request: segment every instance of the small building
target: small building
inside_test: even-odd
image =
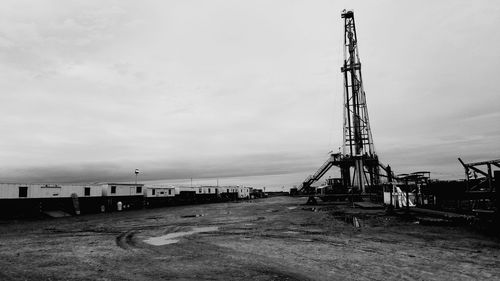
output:
[[[143,196],[144,192],[144,184],[118,183],[108,183],[103,186],[102,191],[102,195],[105,196]]]
[[[179,193],[177,192],[176,191],[176,187],[170,186],[147,186],[145,189],[145,195],[147,198],[162,197],[175,197],[175,195]]]
[[[145,198],[145,202],[146,206],[150,207],[154,207],[170,205],[175,201],[176,194],[180,194],[178,188],[171,186],[157,185],[152,186],[146,186],[144,194]]]
[[[217,187],[219,193],[225,195],[234,196],[231,198],[238,199],[245,199],[250,197],[250,189],[249,187],[235,186],[226,186],[222,187]]]
[[[221,187],[216,187],[219,195],[223,201],[232,200],[236,200],[238,196],[237,189],[235,186],[219,186]]]
[[[101,209],[110,210],[116,210],[140,208],[144,207],[144,184],[130,183],[108,183],[103,185],[102,192],[103,200],[104,202]]]
[[[219,192],[220,190],[215,186],[199,186],[201,187],[197,187],[197,194],[218,194],[221,192]]]
[[[237,187],[238,199],[249,199],[250,197],[250,188],[248,187],[239,187],[239,186]]]
[[[80,185],[58,184],[33,184],[11,183],[0,183],[0,199],[21,199],[54,198],[71,198],[73,193],[78,197],[102,197],[102,187],[99,185]]]
[[[88,211],[96,211],[101,202],[102,194],[102,186],[93,184],[89,185],[51,184],[34,184],[12,183],[0,184],[0,217],[22,217],[35,215],[46,211],[57,210],[66,212],[79,214],[81,210]]]

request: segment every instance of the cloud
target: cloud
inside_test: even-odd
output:
[[[130,172],[137,167],[144,169],[144,179],[250,175],[303,172],[304,178],[322,164],[328,151],[337,149],[341,142],[343,80],[339,70],[342,60],[342,22],[339,15],[341,10],[352,5],[355,11],[364,82],[375,143],[381,159],[398,171],[431,170],[446,177],[459,176],[455,158],[461,155],[472,160],[499,158],[497,145],[500,134],[495,125],[499,96],[495,82],[500,56],[491,50],[500,48],[500,39],[497,33],[499,5],[492,1],[482,6],[452,1],[421,5],[394,1],[349,3],[322,1],[311,3],[303,1],[239,2],[222,1],[179,1],[138,3],[134,1],[78,1],[52,2],[10,1],[0,12],[0,62],[2,94],[0,98],[0,127],[4,129],[0,143],[0,178],[19,181],[28,180],[74,181],[130,180]]]
[[[76,165],[66,165],[58,163],[48,163],[44,166],[21,166],[11,170],[9,174],[5,174],[3,179],[8,182],[15,182],[21,180],[31,182],[103,182],[133,180],[133,172],[138,167],[141,172],[141,180],[169,180],[195,178],[219,178],[287,174],[301,172],[316,167],[307,155],[290,155],[282,153],[264,153],[262,154],[242,154],[216,158],[203,156],[183,159],[166,159],[158,156],[155,160],[141,161],[128,160],[120,162],[114,161],[83,161]]]

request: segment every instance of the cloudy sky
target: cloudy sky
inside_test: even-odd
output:
[[[317,169],[326,160],[328,151],[338,149],[342,140],[342,78],[341,74],[343,23],[339,14],[344,7],[355,11],[364,84],[375,145],[381,160],[399,173],[430,169],[434,178],[462,178],[463,171],[456,158],[472,161],[500,158],[500,96],[498,82],[500,71],[500,3],[496,1],[375,1],[305,1],[279,0],[236,1],[232,0],[124,1],[17,1],[3,1],[0,10],[0,181],[95,181],[131,179],[135,168],[142,169],[141,177],[148,180],[293,174],[300,180]]]

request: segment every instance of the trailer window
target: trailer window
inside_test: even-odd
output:
[[[26,186],[19,186],[19,197],[22,198],[26,198],[28,193],[28,187]]]
[[[90,187],[85,187],[84,190],[84,196],[90,196]]]
[[[136,189],[136,193],[141,193],[142,191],[142,186],[137,186]]]
[[[208,189],[208,193],[211,193],[211,189],[209,187]]]
[[[169,195],[171,195],[171,191],[173,190],[169,189],[168,192]]]
[[[152,195],[155,195],[155,189],[152,189]]]
[[[199,188],[199,193],[203,193],[202,190],[202,188]]]
[[[111,194],[115,194],[116,192],[116,186],[111,186]]]
[[[229,189],[227,189],[227,193],[229,193]]]

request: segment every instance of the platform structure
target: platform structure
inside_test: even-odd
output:
[[[464,168],[466,179],[466,188],[467,192],[482,191],[487,191],[492,192],[495,190],[494,185],[494,178],[493,176],[494,168],[500,168],[500,159],[484,161],[476,162],[464,163],[462,159],[458,158],[459,162],[461,163]]]
[[[316,173],[308,177],[302,184],[299,190],[303,193],[308,194],[313,192],[311,185],[325,175],[331,167],[336,166],[340,168],[341,180],[343,188],[349,192],[364,193],[372,186],[379,186],[381,177],[393,177],[390,167],[381,164],[376,153],[369,120],[366,98],[362,80],[361,67],[358,49],[358,38],[356,32],[356,28],[353,11],[348,11],[344,10],[340,16],[344,21],[344,34],[343,38],[344,46],[344,62],[341,68],[344,80],[343,130],[343,141],[342,152],[331,154],[325,163],[318,169]],[[386,174],[381,175],[380,170],[382,169]]]

